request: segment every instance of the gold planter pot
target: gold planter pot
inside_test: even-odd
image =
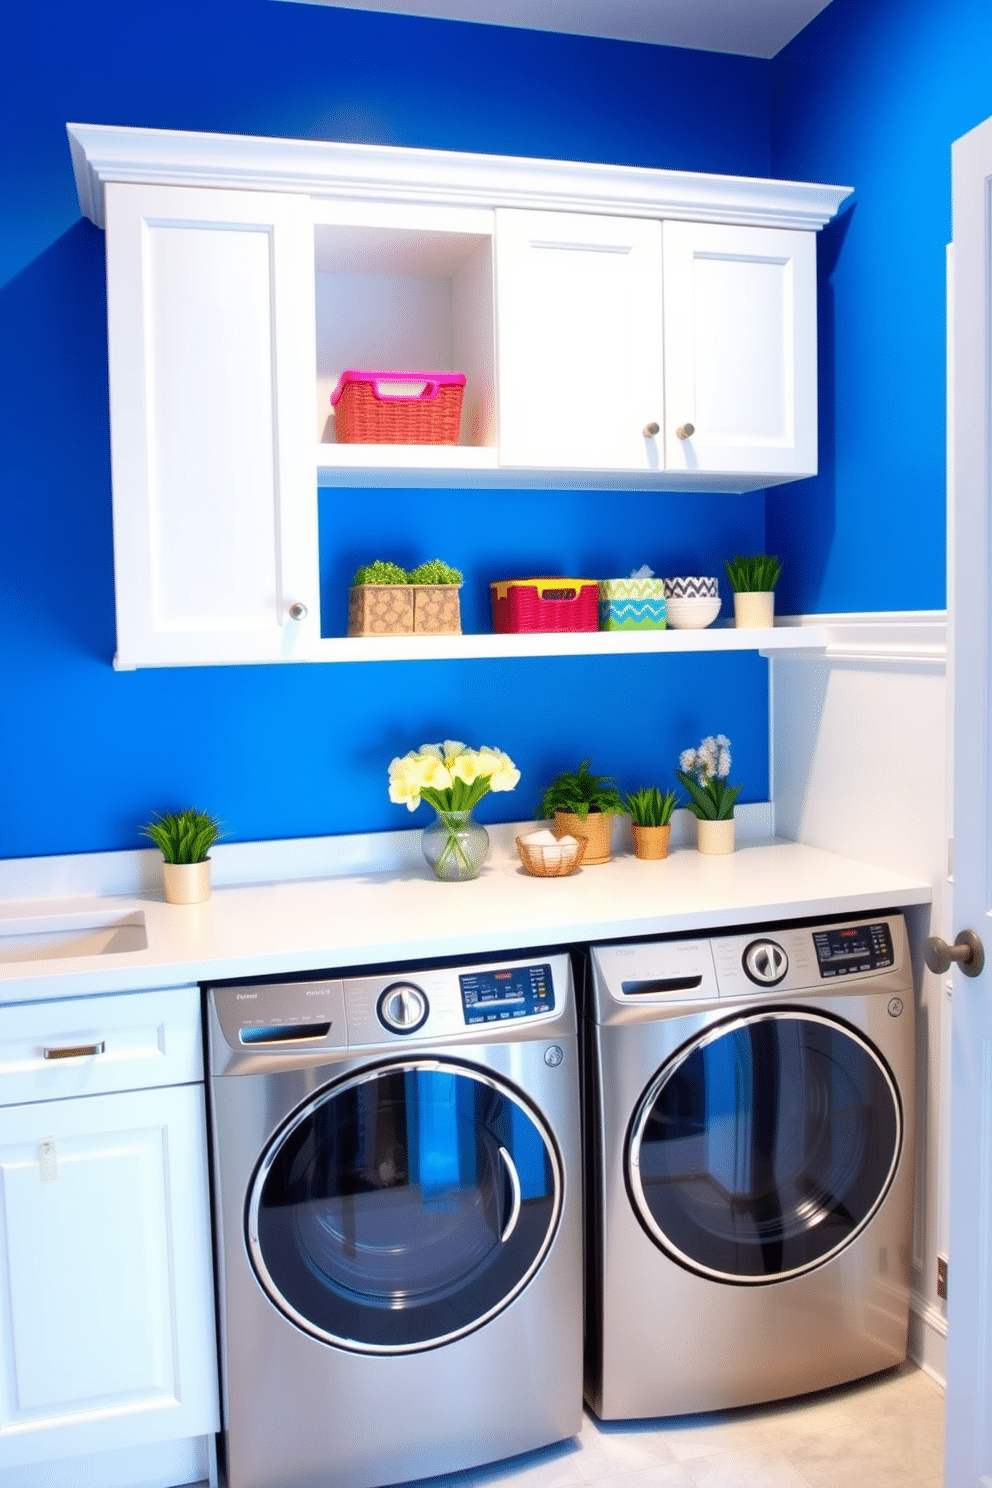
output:
[[[556,812],[554,820],[554,834],[558,838],[568,835],[587,843],[582,861],[583,868],[611,861],[613,815],[590,811],[584,821],[572,813]]]
[[[661,826],[643,826],[631,823],[634,840],[636,857],[643,860],[658,860],[667,858],[671,828],[669,824]]]

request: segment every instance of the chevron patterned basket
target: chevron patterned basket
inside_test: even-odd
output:
[[[604,631],[661,630],[666,628],[666,603],[664,582],[657,579],[611,579],[600,581],[598,607],[599,629]]]

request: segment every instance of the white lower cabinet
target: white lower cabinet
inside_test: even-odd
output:
[[[37,1101],[0,1108],[0,1481],[12,1488],[47,1482],[88,1484],[94,1471],[100,1488],[116,1483],[176,1483],[208,1475],[211,1443],[219,1421],[203,1079],[192,1083]],[[100,1041],[100,1006],[136,1000],[131,996],[38,1005],[48,1016],[38,1042],[58,1052],[49,1056],[55,1082],[62,1081],[68,1068],[114,1057],[112,1039],[97,1053]],[[51,1027],[51,1010],[64,1011],[65,1038]],[[179,989],[189,1011],[197,989]],[[81,1016],[91,1044],[78,1043]]]

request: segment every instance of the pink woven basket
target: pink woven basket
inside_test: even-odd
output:
[[[343,372],[331,397],[338,443],[458,444],[462,400],[466,377],[460,373],[421,371],[349,370]],[[410,392],[393,390],[398,384],[418,389]]]

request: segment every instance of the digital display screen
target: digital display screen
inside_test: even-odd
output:
[[[822,978],[835,977],[884,969],[894,964],[894,956],[888,924],[882,922],[814,931],[813,939]]]
[[[465,972],[459,975],[459,979],[465,1022],[470,1024],[506,1022],[552,1011],[555,1005],[551,965],[546,964]]]

